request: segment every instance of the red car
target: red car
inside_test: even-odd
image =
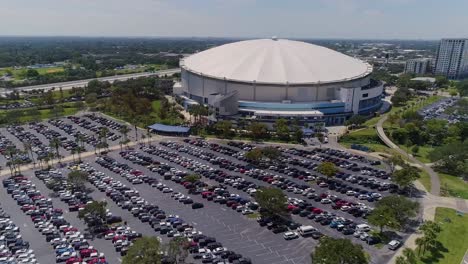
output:
[[[73,257],[69,258],[66,262],[66,264],[72,264],[78,262],[82,262],[82,258],[78,257]]]
[[[64,234],[68,232],[78,232],[78,229],[74,227],[67,227],[62,230],[62,231]]]
[[[97,253],[97,250],[95,249],[91,249],[87,248],[89,249],[84,249],[80,250],[80,255],[82,258],[86,258],[91,257],[89,256],[93,253]]]
[[[36,210],[36,207],[32,205],[28,204],[26,204],[22,206],[21,209],[24,213],[25,212],[31,210]]]

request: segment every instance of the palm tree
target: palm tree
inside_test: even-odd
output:
[[[152,134],[149,128],[147,131],[148,146],[149,144],[151,147],[151,142]]]
[[[9,161],[5,164],[9,167],[11,175],[12,176],[13,176],[14,166],[12,162],[13,161]]]
[[[56,156],[59,160],[60,162],[61,155],[60,157],[59,149],[62,145],[61,140],[60,142],[59,138],[55,137],[50,140],[50,146],[55,149],[56,153]]]
[[[408,264],[408,263],[405,258],[406,257],[400,256],[399,255],[396,259],[395,264]]]
[[[103,127],[100,129],[99,136],[103,147],[106,147],[107,145],[107,136],[109,132],[109,129],[105,127]]]
[[[75,140],[78,146],[77,145],[76,151],[78,155],[78,159],[80,163],[81,161],[81,153],[84,149],[85,151],[84,142],[84,136],[82,134],[78,134]]]
[[[33,162],[34,163],[35,163],[34,158],[33,152],[32,151],[32,147],[30,143],[29,142],[25,142],[23,143],[24,149],[27,155]]]
[[[127,141],[128,137],[128,134],[130,130],[127,126],[123,125],[122,125],[120,129],[119,130],[119,131],[124,139],[124,141]]]
[[[418,255],[419,257],[421,253],[421,249],[425,247],[426,242],[424,238],[425,237],[418,237],[415,241],[415,243],[418,247]]]
[[[119,130],[119,131],[121,134],[123,138],[123,141],[122,139],[121,144],[125,144],[126,145],[129,141],[128,136],[128,132],[129,134],[130,130],[127,126],[123,125],[122,125],[120,129]]]
[[[417,262],[417,258],[413,250],[409,248],[404,248],[402,253],[405,258],[406,258],[406,262],[409,264],[416,264]]]
[[[75,158],[76,148],[72,148],[70,152],[71,152],[73,161],[74,164],[75,162]]]

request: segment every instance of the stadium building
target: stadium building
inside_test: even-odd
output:
[[[181,95],[188,104],[198,103],[210,106],[216,114],[216,118],[235,118],[240,116],[266,122],[273,121],[277,118],[298,119],[302,123],[324,122],[330,125],[341,124],[353,114],[369,115],[379,109],[382,103],[383,84],[371,79],[372,66],[362,61],[324,47],[303,42],[272,38],[236,42],[209,49],[192,55],[181,60]]]

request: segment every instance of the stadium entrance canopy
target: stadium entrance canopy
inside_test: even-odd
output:
[[[158,123],[155,123],[155,124],[148,126],[148,128],[157,134],[168,135],[187,136],[190,134],[190,127],[180,126],[176,126],[166,125]]]

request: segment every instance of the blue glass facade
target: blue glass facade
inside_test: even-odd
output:
[[[243,108],[261,110],[277,110],[294,111],[298,111],[317,110],[325,114],[337,114],[345,112],[345,103],[341,102],[328,102],[306,103],[299,103],[289,104],[285,103],[261,102],[239,101],[239,108]]]

